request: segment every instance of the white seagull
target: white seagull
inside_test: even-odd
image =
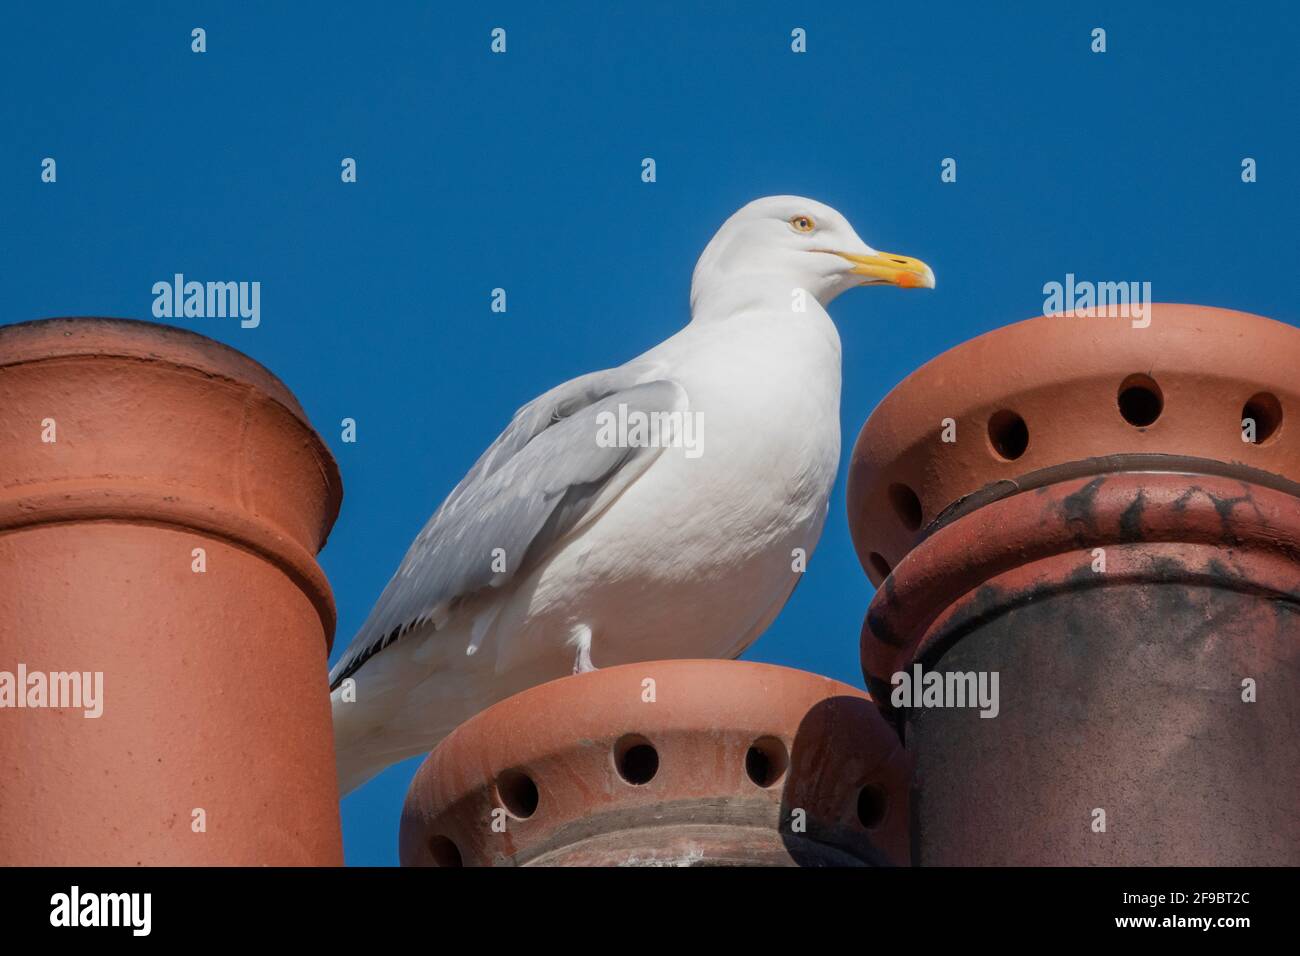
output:
[[[692,276],[689,325],[625,365],[581,376],[550,390],[521,408],[419,533],[349,648],[330,673],[340,788],[346,794],[394,762],[428,751],[458,724],[500,699],[539,683],[599,666],[668,658],[735,658],[767,628],[790,596],[822,532],[840,453],[841,345],[825,306],[851,286],[870,285],[934,288],[934,273],[922,261],[869,248],[839,212],[805,197],[779,196],[753,200],[728,219],[703,251]]]

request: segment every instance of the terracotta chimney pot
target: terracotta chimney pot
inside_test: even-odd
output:
[[[858,553],[877,590],[861,634],[863,668],[875,698],[897,722],[916,765],[917,863],[929,864],[1295,865],[1300,862],[1300,733],[1300,330],[1258,316],[1209,307],[1157,304],[1146,328],[1120,316],[1040,317],[999,329],[952,349],[911,374],[873,412],[856,442],[848,485],[849,517]],[[999,674],[1000,713],[983,719],[976,708],[891,708],[891,676],[919,664],[942,673]],[[1243,441],[1243,419],[1254,422],[1254,442]]]
[[[340,864],[342,857],[325,668],[336,617],[329,586],[314,558],[339,512],[341,484],[335,463],[291,393],[270,372],[237,351],[184,330],[138,322],[78,317],[0,327],[0,671],[102,673],[102,716],[86,718],[83,708],[0,708],[0,865]]]
[[[623,665],[550,682],[510,697],[462,724],[429,755],[409,788],[398,844],[403,865],[483,866],[490,865],[878,865],[907,863],[908,763],[896,736],[865,693],[830,679],[781,667],[740,661],[682,660]]]

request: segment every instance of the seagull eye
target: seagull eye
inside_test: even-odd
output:
[[[806,233],[812,232],[815,226],[813,221],[809,216],[803,215],[798,215],[790,218],[790,224],[797,232]]]

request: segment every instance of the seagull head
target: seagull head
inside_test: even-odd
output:
[[[815,200],[794,196],[772,196],[751,201],[730,217],[711,240],[697,264],[692,283],[692,305],[719,286],[771,280],[807,290],[824,306],[847,289],[863,285],[890,285],[903,288],[935,288],[932,268],[917,258],[875,250],[866,244],[840,212]]]

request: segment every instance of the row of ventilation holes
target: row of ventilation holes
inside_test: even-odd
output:
[[[1118,390],[1117,403],[1120,415],[1134,427],[1146,427],[1154,423],[1164,410],[1163,395],[1157,383],[1149,375],[1135,374],[1125,379]],[[988,437],[993,452],[1001,461],[1013,461],[1021,457],[1027,449],[1030,434],[1022,417],[1010,410],[1001,410],[989,418]],[[1255,424],[1255,444],[1264,444],[1276,435],[1282,423],[1282,409],[1279,400],[1273,394],[1261,392],[1250,398],[1242,408],[1241,420],[1251,419]],[[915,492],[908,486],[896,483],[889,486],[887,493],[895,514],[908,531],[919,530],[923,517],[922,506]],[[882,580],[891,572],[890,564],[879,554],[873,551],[868,557],[873,569]]]
[[[615,744],[613,755],[615,766],[621,778],[630,786],[647,785],[656,775],[659,768],[659,753],[648,740],[640,735],[631,734],[623,737]],[[784,778],[789,763],[788,752],[783,742],[776,737],[764,736],[755,741],[747,751],[745,765],[748,778],[764,790],[773,787]],[[497,776],[496,789],[501,805],[514,819],[525,820],[536,814],[540,798],[535,782],[523,771],[511,769]],[[887,801],[885,793],[878,785],[868,784],[859,789],[856,810],[857,821],[865,828],[874,829],[884,819]],[[463,866],[462,856],[455,843],[445,836],[438,835],[431,838],[428,845],[434,864],[438,866],[454,867]]]

